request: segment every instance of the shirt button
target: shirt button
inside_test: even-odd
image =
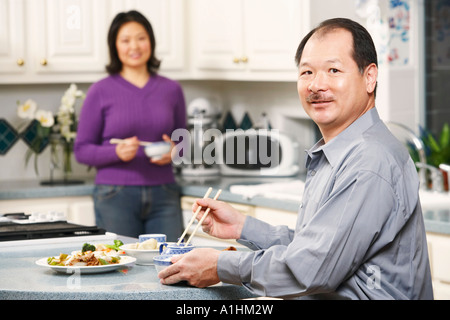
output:
[[[311,170],[310,173],[311,176],[315,176],[316,172],[315,170]]]

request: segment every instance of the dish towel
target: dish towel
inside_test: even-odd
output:
[[[256,196],[262,196],[268,198],[275,199],[288,200],[300,202],[302,198],[305,182],[298,180],[293,181],[261,184],[251,185],[232,185],[230,188],[230,192],[241,195],[249,199],[250,199]]]

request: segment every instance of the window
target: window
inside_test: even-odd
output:
[[[425,42],[426,46],[425,50],[426,56],[426,127],[438,138],[444,123],[450,123],[450,45],[450,0],[426,0],[425,3],[426,36]]]

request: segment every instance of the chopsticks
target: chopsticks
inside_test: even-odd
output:
[[[123,139],[119,139],[113,138],[109,140],[110,144],[118,144],[125,143],[127,142]],[[144,146],[148,146],[152,144],[152,142],[140,141],[139,140],[139,145]]]
[[[196,218],[198,214],[201,210],[202,208],[203,207],[199,206],[196,211],[194,215],[192,217],[188,225],[185,229],[182,235],[179,239],[177,243],[177,245],[180,245],[181,242],[184,238],[187,232]],[[203,198],[208,198],[211,192],[212,192],[212,188],[210,187],[205,194]]]
[[[209,213],[210,209],[209,207],[208,207],[205,212],[201,219],[196,226],[193,232],[186,243],[186,247],[188,245],[191,239],[192,239],[200,225],[201,225]],[[219,196],[222,191],[223,190],[219,189],[214,198],[214,200],[217,200]]]
[[[204,214],[196,226],[185,245],[188,245],[200,226],[203,222],[209,213],[210,209],[208,206]],[[197,216],[201,209],[201,207],[198,207],[194,215],[182,236],[179,240],[177,244],[179,245],[187,231],[195,220]],[[222,191],[223,190],[219,189],[213,199],[217,200]],[[209,188],[204,197],[204,198],[208,198],[213,188]]]

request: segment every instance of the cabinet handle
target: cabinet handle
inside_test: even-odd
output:
[[[24,59],[20,58],[16,60],[16,62],[18,66],[23,66],[25,63]]]
[[[241,62],[246,63],[248,62],[248,57],[247,56],[243,56],[241,59]]]
[[[40,60],[40,64],[43,66],[46,66],[48,63],[46,59],[44,58]]]
[[[233,58],[233,63],[238,64],[240,61],[240,59],[236,57]]]

